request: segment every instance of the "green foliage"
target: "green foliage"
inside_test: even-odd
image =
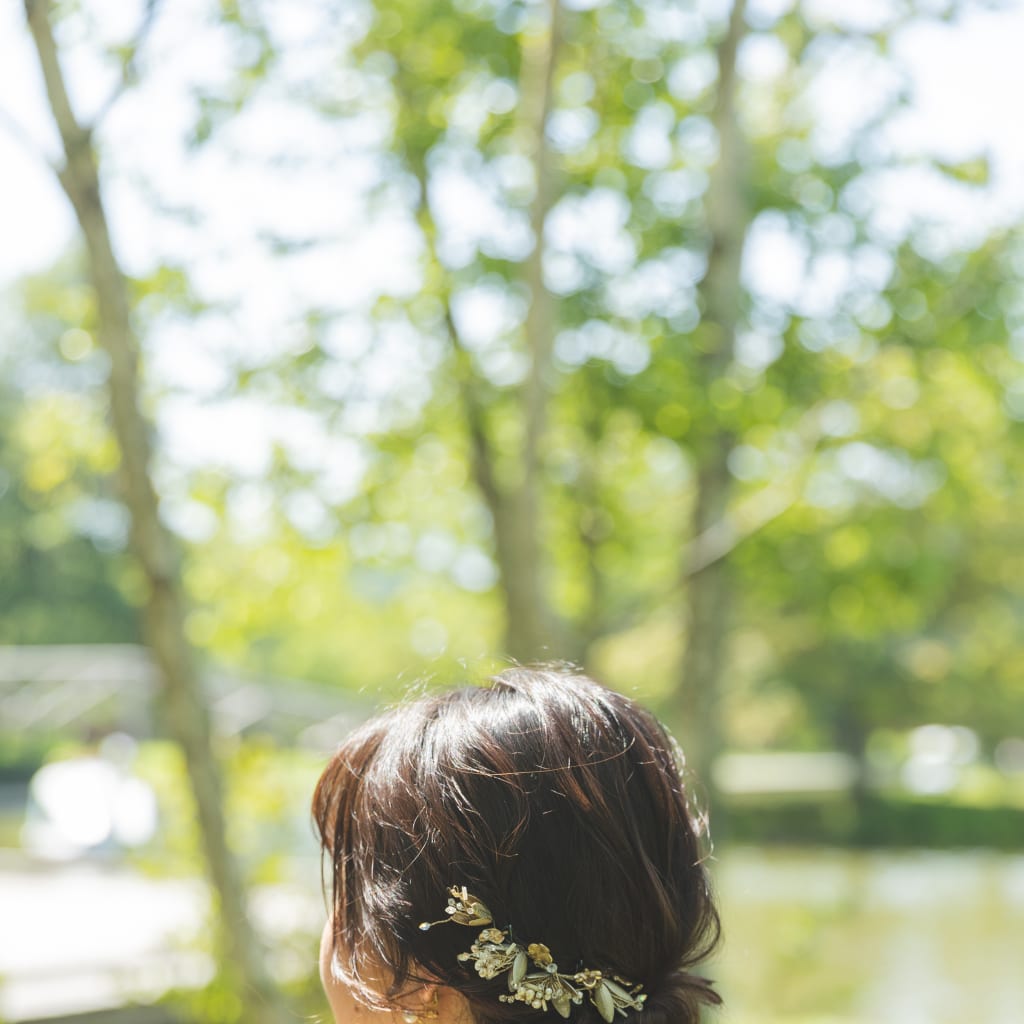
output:
[[[279,748],[267,737],[255,736],[220,746],[219,752],[225,771],[225,814],[229,844],[239,861],[254,904],[262,891],[283,885],[291,895],[292,911],[284,921],[271,921],[271,968],[281,984],[290,1009],[306,1019],[323,1012],[324,1001],[317,969],[320,915],[314,910],[310,921],[303,912],[316,891],[319,874],[319,851],[309,807],[315,782],[324,766],[324,757],[304,750]],[[194,803],[186,776],[186,767],[180,748],[168,741],[148,741],[141,743],[133,765],[133,773],[153,787],[158,800],[159,828],[153,841],[130,854],[130,862],[138,869],[159,877],[194,877],[203,873]],[[170,990],[159,1000],[185,1021],[225,1024],[238,1021],[242,1012],[237,965],[217,960],[216,934],[219,927],[215,893],[211,891],[206,924],[186,941],[190,953],[210,956],[214,968],[205,984]]]
[[[301,858],[304,868],[315,862],[317,848],[311,825],[310,802],[313,788],[325,761],[322,757],[300,749],[280,749],[268,739],[258,737],[224,746],[219,752],[225,767],[225,811],[230,845],[240,859],[250,885],[265,884],[292,880],[288,873],[295,868],[295,858]],[[159,874],[196,874],[200,860],[196,816],[181,748],[169,741],[146,741],[140,745],[133,771],[156,792],[161,825],[153,843],[136,854],[138,866]]]
[[[843,799],[828,801],[763,800],[738,806],[724,806],[724,827],[718,831],[718,840],[728,843],[755,843],[773,845],[829,845],[838,846],[951,849],[982,848],[1019,852],[1024,846],[1024,808],[1019,801],[985,805],[950,802],[948,798],[928,798],[893,795],[871,796],[860,802]]]
[[[900,4],[870,29],[847,27],[849,11],[752,13],[736,102],[745,141],[735,166],[718,163],[716,64],[724,15],[665,0],[614,0],[563,6],[548,123],[536,124],[545,5],[534,0],[380,0],[304,7],[346,27],[321,81],[300,73],[307,55],[263,0],[220,0],[211,11],[219,65],[182,99],[192,118],[174,141],[196,161],[278,162],[300,190],[304,164],[284,147],[247,147],[244,117],[265,98],[370,152],[379,175],[362,197],[369,219],[404,214],[423,239],[414,290],[389,281],[363,305],[302,309],[273,356],[250,353],[245,323],[177,250],[130,284],[147,382],[140,401],[152,419],[187,388],[159,379],[182,336],[162,333],[169,323],[198,330],[217,314],[221,382],[194,401],[250,400],[269,416],[301,410],[328,439],[351,439],[359,486],[331,490],[323,467],[282,446],[249,478],[177,465],[168,446],[152,467],[168,521],[182,531],[187,636],[209,662],[391,697],[422,676],[431,686],[493,668],[506,623],[493,514],[478,463],[510,494],[524,481],[525,369],[541,333],[553,342],[540,458],[541,576],[559,635],[552,657],[573,658],[613,685],[653,703],[673,725],[686,725],[683,606],[700,579],[683,571],[707,540],[690,527],[702,472],[722,458],[730,492],[721,531],[731,585],[728,664],[715,701],[728,746],[843,750],[860,757],[873,733],[942,721],[975,729],[986,753],[1003,737],[1024,734],[1024,519],[1024,291],[1024,249],[1014,229],[969,244],[925,220],[895,231],[877,209],[885,174],[912,166],[964,194],[985,194],[995,179],[989,154],[906,155],[892,139],[911,92],[889,44],[906,21],[929,16]],[[0,643],[136,640],[141,586],[117,489],[97,316],[81,253],[13,289],[14,318],[0,353]],[[1021,846],[1020,796],[992,771],[975,773],[969,793],[925,800],[887,791],[822,802],[729,807],[722,838],[845,843]],[[316,870],[307,805],[322,759],[249,740],[223,744],[229,839],[252,886]],[[801,263],[797,286],[766,286],[753,265],[724,304],[738,313],[741,334],[731,354],[702,287],[716,245],[708,221],[708,189],[735,174],[729,205],[751,209],[753,244],[774,238],[766,259]],[[163,829],[136,864],[157,873],[195,874],[200,840],[180,749],[146,742],[136,768],[157,789]],[[798,993],[825,983],[807,967],[837,914],[796,908],[771,920],[771,946]],[[146,46],[102,35],[87,3],[57,5],[61,45],[90,48],[118,78],[146,77]],[[838,127],[816,101],[824,75],[851,59],[886,86],[857,123]],[[228,1024],[243,1014],[233,965],[221,964],[205,988],[169,997],[190,1018]],[[553,194],[543,245],[545,282],[555,301],[550,323],[532,324],[530,211],[540,184]],[[291,994],[300,1013],[322,1013],[312,935],[297,934],[276,949],[299,965]],[[294,274],[306,249],[339,238],[306,227],[259,238],[284,274]],[[827,981],[833,1006],[852,1006],[856,992],[845,969]],[[101,151],[104,187],[120,188],[118,152]],[[400,351],[385,389],[372,358]],[[929,4],[933,17],[950,19],[967,4]],[[538,138],[551,171],[539,181]],[[776,70],[756,71],[756,47]],[[140,196],[160,206],[156,182]],[[451,213],[464,199],[473,223]],[[338,193],[354,187],[339,168]]]
[[[717,438],[729,439],[732,612],[729,662],[720,702],[727,744],[743,748],[860,749],[874,728],[937,721],[970,725],[988,744],[1024,730],[1022,470],[1024,397],[1020,234],[1001,229],[971,248],[923,219],[896,233],[877,218],[879,176],[907,162],[885,139],[910,92],[887,42],[909,10],[870,32],[809,20],[800,7],[750,26],[780,70],[740,82],[738,105],[747,141],[745,191],[757,231],[779,231],[803,252],[804,284],[777,295],[753,282],[735,299],[743,321],[738,349],[720,370],[706,359],[719,340],[697,297],[709,254],[705,199],[716,168],[714,56],[725,24],[654,0],[612,0],[564,9],[548,133],[557,224],[581,209],[585,228],[548,230],[546,279],[557,300],[543,462],[542,576],[561,631],[557,651],[679,721],[685,559],[697,472]],[[185,539],[189,638],[211,658],[240,667],[390,695],[421,674],[454,679],[499,648],[503,611],[491,516],[473,473],[466,393],[479,398],[494,477],[512,487],[521,473],[527,213],[535,188],[531,127],[524,119],[525,55],[537,42],[541,4],[468,0],[385,0],[352,8],[351,46],[337,53],[334,85],[287,92],[283,49],[261,4],[221,4],[233,64],[198,96],[191,137],[210,148],[262,90],[278,87],[347,134],[368,119],[382,126],[375,150],[382,172],[367,198],[370,215],[403,209],[426,240],[415,294],[386,289],[366,309],[305,311],[301,341],[262,363],[224,355],[232,395],[311,413],[334,435],[362,396],[367,355],[339,355],[327,341],[337,327],[366,332],[368,351],[404,330],[413,371],[376,399],[375,416],[357,440],[366,469],[355,496],[331,497],[317,471],[279,449],[263,479],[236,480],[213,468],[187,475],[162,462],[163,482],[213,526]],[[128,563],[111,474],[118,459],[107,429],[92,299],[76,261],[18,284],[16,338],[0,381],[0,634],[4,640],[135,639],[139,579]],[[894,83],[839,144],[812,101],[821,73],[851,55]],[[185,265],[173,263],[132,284],[147,349],[159,344],[161,316],[199,319],[207,310]],[[489,193],[495,213],[468,230],[447,220],[437,196],[452,176]],[[953,162],[915,155],[913,164],[972,194],[989,188],[989,156],[981,152]],[[450,326],[473,333],[465,302],[482,298],[507,312],[493,336],[455,348]],[[243,530],[234,510],[255,495],[269,508],[262,530]],[[356,382],[342,400],[324,382],[334,374]],[[284,266],[301,241],[283,238],[273,251]],[[313,527],[295,510],[303,501],[324,513]],[[161,381],[150,381],[149,403],[168,397]]]
[[[52,273],[22,282],[22,303],[25,319],[0,355],[0,643],[138,641],[139,628],[132,598],[134,574],[123,553],[128,525],[111,480],[119,456],[104,418],[106,407],[101,387],[106,366],[95,350],[93,298],[73,261],[63,261]]]

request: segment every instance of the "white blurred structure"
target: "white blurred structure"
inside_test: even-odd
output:
[[[164,733],[159,712],[159,682],[147,648],[130,644],[0,646],[0,733],[40,731],[82,735],[121,733],[138,739]],[[220,735],[238,735],[252,731],[270,734],[280,741],[329,752],[344,734],[373,710],[369,701],[357,701],[349,694],[302,680],[255,676],[209,669],[203,676],[215,727]]]
[[[949,792],[955,788],[965,767],[977,761],[981,745],[976,733],[967,727],[941,724],[926,724],[912,730],[908,736],[909,756],[902,768],[901,781],[906,790],[923,795],[936,795]]]
[[[21,832],[22,846],[30,853],[47,860],[68,860],[89,852],[139,846],[154,836],[158,822],[157,798],[149,784],[132,776],[124,763],[103,755],[114,745],[109,742],[119,738],[134,750],[134,740],[122,734],[105,740],[99,756],[76,757],[50,763],[40,768],[30,782],[24,824]]]
[[[854,786],[860,774],[858,762],[851,756],[837,752],[767,752],[763,753],[726,753],[713,762],[712,773],[715,784],[721,792],[736,795],[778,794],[782,795],[823,794],[845,792]]]
[[[0,851],[0,1004],[0,1021],[29,1021],[151,1002],[173,987],[194,988],[210,982],[215,968],[205,936],[210,933],[208,888],[200,878],[154,879],[123,867],[81,862],[45,866],[9,852]],[[254,915],[273,952],[268,966],[281,982],[304,976],[311,967],[295,950],[310,951],[309,936],[318,935],[323,919],[318,876],[311,869],[306,887],[294,885],[255,888],[252,895]]]

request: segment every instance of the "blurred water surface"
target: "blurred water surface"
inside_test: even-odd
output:
[[[726,939],[714,970],[729,1009],[722,1018],[740,1024],[796,1024],[1021,1024],[1024,1020],[1024,857],[983,852],[796,850],[744,848],[726,850],[714,866],[722,907]]]
[[[726,999],[725,1010],[709,1018],[734,1024],[1020,1024],[1024,1018],[1024,857],[982,852],[857,852],[815,849],[783,850],[749,847],[724,850],[712,865],[723,911],[725,938],[719,958],[708,968]],[[0,904],[22,927],[0,930],[0,1016],[16,1021],[154,998],[164,986],[202,984],[211,970],[202,936],[207,903],[202,884],[184,879],[155,879],[118,866],[76,863],[43,866],[11,861],[0,866]],[[272,948],[272,970],[285,979],[317,968],[295,960],[319,931],[321,916],[317,873],[310,861],[307,881],[255,892],[254,910]]]

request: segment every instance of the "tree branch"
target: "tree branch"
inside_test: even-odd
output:
[[[471,444],[471,464],[474,478],[493,516],[501,496],[493,471],[493,451],[486,429],[483,407],[476,392],[470,360],[470,355],[463,345],[453,317],[449,297],[446,289],[443,298],[444,316],[450,342],[454,351],[456,363],[456,377],[462,397],[465,416]]]
[[[493,453],[486,427],[483,407],[476,390],[470,354],[464,345],[454,319],[449,288],[445,282],[439,288],[446,330],[455,360],[455,376],[458,386],[471,447],[471,467],[474,479],[493,517],[497,519],[497,508],[502,498],[499,487],[493,473]],[[414,215],[423,234],[430,267],[440,275],[445,271],[438,255],[436,242],[437,228],[429,205],[427,171],[423,161],[410,161],[410,167],[419,185],[419,198],[414,210]]]
[[[804,443],[797,468],[783,480],[777,481],[744,498],[736,507],[708,527],[684,547],[682,580],[687,580],[726,558],[742,545],[784,514],[797,503],[812,469],[819,442],[824,435],[819,415],[828,403],[822,402],[805,412],[796,431]],[[639,624],[649,616],[652,602],[641,598],[605,629],[601,629],[601,635],[625,630]]]
[[[49,18],[49,0],[25,0],[26,17],[37,49],[48,100],[69,161],[73,151],[89,146],[90,132],[78,122],[72,109],[59,63],[57,48]]]
[[[772,484],[745,500],[732,512],[708,527],[685,547],[683,553],[684,568],[682,573],[683,579],[692,578],[710,566],[726,558],[745,541],[760,531],[791,508],[799,498],[809,467],[809,460],[798,473],[783,484]]]
[[[140,24],[128,48],[128,55],[122,66],[121,79],[93,117],[91,124],[93,131],[104,119],[110,110],[127,90],[138,81],[138,72],[136,62],[137,58],[150,33],[155,22],[160,4],[160,0],[146,0],[146,5]]]

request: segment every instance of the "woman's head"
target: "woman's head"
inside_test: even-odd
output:
[[[702,837],[683,783],[678,748],[653,717],[629,699],[578,675],[559,670],[516,668],[499,673],[487,687],[467,687],[401,704],[361,728],[344,743],[319,779],[312,808],[334,883],[331,926],[335,974],[365,1001],[382,1007],[415,984],[433,984],[461,993],[476,1024],[542,1023],[545,1014],[524,1004],[498,1001],[508,991],[507,978],[483,979],[459,956],[477,938],[474,930],[456,926],[420,930],[420,922],[440,919],[452,886],[464,886],[490,908],[495,924],[523,943],[545,943],[564,973],[592,967],[642,985],[649,998],[642,1011],[627,1011],[637,1024],[684,1024],[698,1019],[701,1002],[718,1002],[717,994],[686,969],[706,957],[718,938],[718,920],[701,860]],[[572,1011],[572,1024],[602,1024],[596,1008],[586,999]]]

